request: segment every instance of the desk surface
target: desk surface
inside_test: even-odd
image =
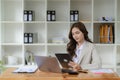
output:
[[[115,73],[109,73],[95,74],[91,72],[85,73],[81,73],[77,75],[72,75],[66,74],[56,73],[46,72],[42,72],[38,70],[34,73],[12,73],[13,70],[15,70],[15,68],[8,68],[7,70],[0,75],[0,80],[120,80],[119,76]]]

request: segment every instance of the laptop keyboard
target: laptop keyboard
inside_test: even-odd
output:
[[[73,74],[79,74],[77,73],[79,72],[68,69],[62,69],[62,73],[66,73]]]

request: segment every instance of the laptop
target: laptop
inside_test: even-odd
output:
[[[64,53],[55,53],[55,55],[57,58],[62,67],[62,68],[67,69],[71,67],[67,64],[71,61],[72,61],[72,57],[67,53],[62,54]]]
[[[61,70],[58,62],[56,58],[55,57],[41,56],[34,56],[35,61],[37,64],[38,68],[40,71],[49,72],[61,73]]]
[[[35,62],[36,62],[39,70],[41,71],[48,72],[61,73],[66,73],[73,74],[77,74],[79,73],[68,69],[62,69],[59,64],[57,59],[56,58],[56,57],[40,56],[35,56],[34,59],[35,57]]]
[[[72,69],[68,64],[71,60],[72,62],[72,57],[67,53],[55,53],[55,55],[59,63],[61,64],[62,68],[61,69],[63,73],[75,74],[79,74],[78,73],[77,71],[73,71]]]

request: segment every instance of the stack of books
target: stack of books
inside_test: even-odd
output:
[[[100,43],[113,43],[114,41],[114,33],[113,26],[109,24],[110,25],[106,24],[103,24],[101,25],[99,31],[100,29]]]

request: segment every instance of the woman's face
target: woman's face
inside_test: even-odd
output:
[[[74,27],[72,30],[72,35],[74,39],[77,43],[80,43],[84,41],[84,35],[78,28]]]

